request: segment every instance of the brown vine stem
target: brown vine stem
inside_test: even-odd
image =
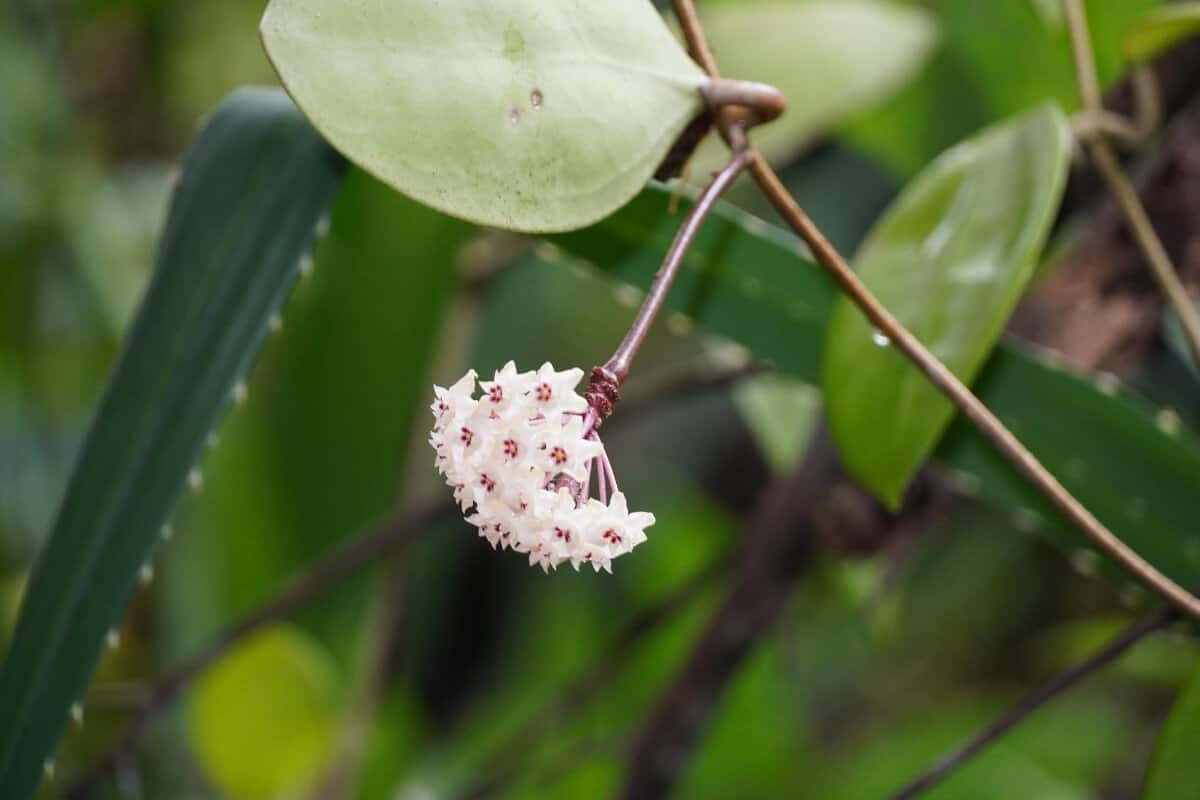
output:
[[[858,278],[847,263],[792,197],[773,170],[756,150],[750,148],[749,172],[772,205],[789,226],[808,246],[813,256],[874,326],[1000,451],[1053,505],[1100,549],[1120,564],[1148,588],[1200,622],[1200,600],[1154,567],[1110,531],[1072,495],[970,390],[887,311]],[[719,73],[691,0],[672,0],[691,54],[709,75],[716,77]],[[729,115],[721,113],[722,132],[727,135]]]
[[[1080,131],[1083,144],[1118,205],[1153,275],[1169,305],[1178,317],[1195,362],[1200,365],[1200,318],[1135,189],[1123,171],[1108,138],[1108,130],[1101,126],[1086,126]],[[1071,42],[1077,84],[1085,114],[1094,119],[1104,119],[1105,113],[1090,38],[1086,13],[1081,0],[1062,0]],[[1145,81],[1144,72],[1135,72],[1135,80]]]
[[[641,307],[626,336],[611,357],[600,369],[605,371],[618,389],[627,376],[630,365],[661,308],[671,285],[684,258],[703,222],[721,195],[749,163],[749,150],[743,146],[734,148],[730,160],[714,177],[698,198],[680,228],[651,284]]]
[[[1175,609],[1168,607],[1151,613],[1128,627],[1087,660],[1058,674],[1049,681],[1021,698],[974,736],[936,762],[927,770],[890,796],[889,800],[912,800],[933,787],[1035,712],[1091,675],[1105,667],[1147,636],[1161,629],[1177,616]]]

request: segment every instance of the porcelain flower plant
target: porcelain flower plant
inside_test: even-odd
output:
[[[435,466],[451,487],[468,520],[491,545],[527,554],[530,562],[546,569],[568,562],[577,569],[584,563],[611,572],[611,562],[646,540],[644,530],[655,522],[653,514],[629,511],[595,427],[599,416],[575,389],[584,374],[580,369],[557,371],[547,362],[539,370],[520,373],[510,361],[489,380],[480,382],[481,396],[475,398],[477,374],[472,369],[450,388],[435,387],[435,399],[431,407],[435,420],[430,442],[436,453]],[[593,481],[599,497],[590,496]]]

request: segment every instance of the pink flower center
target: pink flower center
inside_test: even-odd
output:
[[[535,389],[535,396],[538,401],[543,402],[547,402],[551,400],[553,394],[551,386],[547,383],[543,382],[538,385]]]
[[[565,450],[559,446],[555,446],[550,452],[550,458],[551,462],[558,466],[561,466],[567,462],[568,456]]]

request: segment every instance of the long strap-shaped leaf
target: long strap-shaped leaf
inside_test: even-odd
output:
[[[153,278],[77,461],[53,527],[35,565],[0,678],[0,785],[4,798],[25,798],[33,793],[45,759],[60,735],[71,705],[86,687],[107,634],[119,621],[135,587],[136,577],[201,455],[205,440],[228,406],[232,388],[244,376],[268,329],[270,318],[283,303],[298,274],[298,264],[339,183],[344,163],[312,130],[281,91],[243,89],[231,95],[211,116],[186,160],[157,256]]]
[[[1200,582],[1200,528],[1196,527],[1196,498],[1200,496],[1200,443],[1167,413],[1157,418],[1143,405],[1044,362],[1011,344],[999,346],[974,384],[978,394],[1087,507],[1133,548],[1174,579],[1188,586]],[[797,240],[768,224],[721,205],[700,231],[667,301],[668,309],[685,313],[710,330],[747,346],[757,357],[807,382],[816,382],[821,348],[837,291],[823,271],[806,257]],[[553,238],[559,245],[633,285],[648,286],[684,212],[669,215],[667,193],[649,189],[612,217],[586,230]],[[1070,549],[1085,543],[970,425],[960,420],[953,424],[934,453],[938,461],[976,478],[980,493],[991,500],[1016,510],[1017,526],[1042,529]]]

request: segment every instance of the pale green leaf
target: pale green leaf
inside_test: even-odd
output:
[[[780,89],[788,100],[788,110],[781,118],[755,131],[754,142],[769,160],[778,163],[796,155],[811,139],[890,94],[914,78],[936,44],[938,32],[935,16],[921,8],[871,0],[824,0],[802,3],[769,2],[721,5],[702,9],[702,23],[719,57],[722,73],[741,79],[762,81]],[[698,152],[693,165],[694,174],[702,175],[720,166],[726,156],[724,144],[711,136]]]
[[[1128,28],[1122,39],[1122,52],[1131,63],[1146,62],[1185,39],[1200,33],[1200,2],[1183,2],[1168,5],[1151,10]]]
[[[338,716],[334,666],[328,654],[297,628],[280,626],[264,630],[228,653],[198,681],[191,694],[186,716],[187,734],[206,776],[225,796],[237,800],[259,800],[292,795],[310,784],[320,771],[329,752]]]
[[[1059,203],[1070,153],[1070,130],[1064,115],[1054,106],[1044,106],[1017,119],[989,129],[944,153],[903,192],[866,240],[856,260],[860,276],[889,310],[962,380],[970,382],[983,365],[1036,264]],[[835,307],[827,336],[822,381],[831,430],[847,469],[889,504],[896,505],[908,481],[930,453],[953,416],[952,405],[868,323],[851,301],[842,298]]]
[[[524,231],[568,230],[596,221],[624,204],[645,184],[685,125],[702,109],[697,88],[704,79],[646,0],[570,1],[516,0],[482,3],[465,0],[409,0],[349,4],[335,0],[272,0],[261,22],[264,44],[285,86],[316,128],[349,158],[401,192],[447,213],[483,224]]]

